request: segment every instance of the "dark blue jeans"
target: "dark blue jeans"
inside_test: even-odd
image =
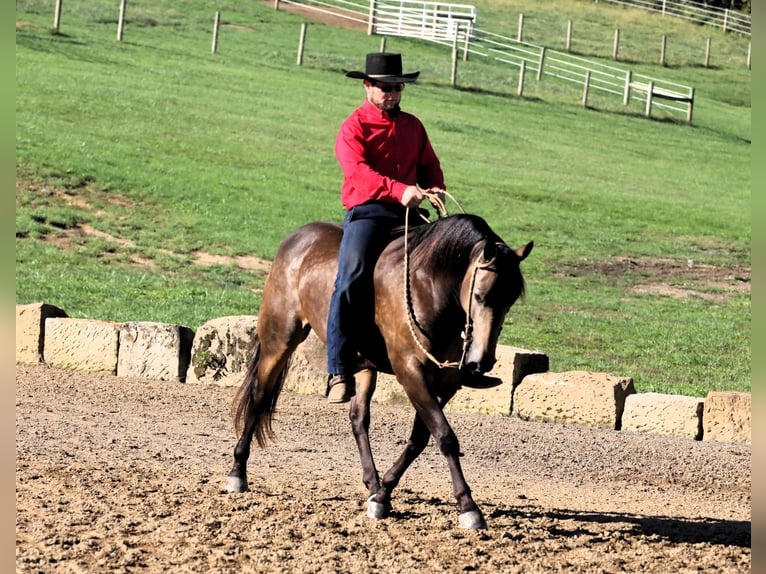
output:
[[[381,202],[368,202],[348,210],[343,223],[344,231],[339,252],[337,273],[333,292],[330,303],[327,325],[327,346],[328,360],[327,369],[330,374],[353,374],[357,359],[357,348],[353,342],[356,337],[364,336],[358,329],[358,325],[369,324],[374,318],[373,273],[377,259],[390,240],[390,233],[393,228],[405,224],[405,208],[397,204]],[[410,224],[416,223],[419,218],[410,214]]]

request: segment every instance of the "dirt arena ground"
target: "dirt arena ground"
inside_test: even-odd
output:
[[[445,460],[432,444],[413,465],[394,494],[392,516],[379,522],[366,517],[357,451],[348,424],[346,406],[327,405],[321,397],[282,393],[275,427],[279,442],[250,456],[250,493],[230,494],[223,489],[235,442],[229,411],[235,389],[123,378],[17,365],[16,370],[16,573],[136,572],[211,573],[526,572],[749,572],[751,568],[751,447],[744,445],[696,442],[631,433],[525,422],[514,418],[450,414],[450,420],[462,443],[464,471],[490,527],[480,532],[460,529]],[[414,414],[410,407],[374,405],[371,435],[378,465],[384,471],[401,451]]]

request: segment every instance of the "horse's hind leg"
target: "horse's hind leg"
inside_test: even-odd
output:
[[[274,336],[275,332],[264,328],[263,332],[272,334],[268,340],[258,341],[252,363],[235,400],[235,422],[243,429],[234,451],[234,464],[226,479],[226,490],[230,492],[243,492],[248,491],[247,464],[254,435],[260,447],[265,447],[267,439],[272,437],[271,420],[287,369],[288,361],[295,349],[306,337],[310,329],[296,327],[288,330],[283,338]]]

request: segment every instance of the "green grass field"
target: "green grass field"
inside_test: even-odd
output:
[[[332,150],[337,127],[364,96],[359,83],[344,77],[342,71],[362,67],[365,53],[378,50],[381,38],[313,22],[309,28],[303,66],[295,64],[302,18],[257,2],[130,3],[123,42],[116,42],[118,2],[67,0],[59,34],[52,33],[54,0],[18,0],[16,15],[16,303],[43,301],[62,307],[69,315],[116,321],[159,321],[196,327],[219,316],[257,313],[264,273],[235,265],[233,258],[249,255],[269,260],[288,231],[311,220],[342,220],[339,192],[341,174]],[[483,216],[513,247],[534,239],[535,249],[524,265],[528,295],[511,310],[501,342],[548,353],[553,371],[583,369],[633,377],[638,390],[700,395],[712,390],[750,390],[750,244],[751,240],[750,71],[743,65],[748,39],[582,0],[514,3],[513,11],[497,0],[477,2],[482,25],[514,37],[519,9],[525,12],[527,41],[560,48],[568,17],[576,21],[576,51],[587,58],[611,63],[611,34],[619,26],[625,42],[623,67],[697,87],[694,125],[668,118],[652,119],[600,100],[583,110],[578,89],[531,81],[521,100],[501,67],[474,60],[460,63],[459,89],[449,88],[450,50],[419,41],[389,37],[386,49],[403,53],[406,70],[421,69],[421,79],[405,92],[402,106],[422,117],[442,162],[449,189],[467,210]],[[673,55],[668,66],[658,66],[650,46],[661,33],[672,34]],[[217,54],[210,53],[214,10],[221,10],[223,24]],[[706,36],[713,36],[713,67],[699,64]],[[228,257],[232,263],[199,264],[199,253]]]

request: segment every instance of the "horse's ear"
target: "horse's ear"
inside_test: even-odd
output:
[[[519,248],[515,251],[516,255],[518,256],[520,261],[523,261],[529,254],[532,250],[535,242],[531,241],[523,247]]]

